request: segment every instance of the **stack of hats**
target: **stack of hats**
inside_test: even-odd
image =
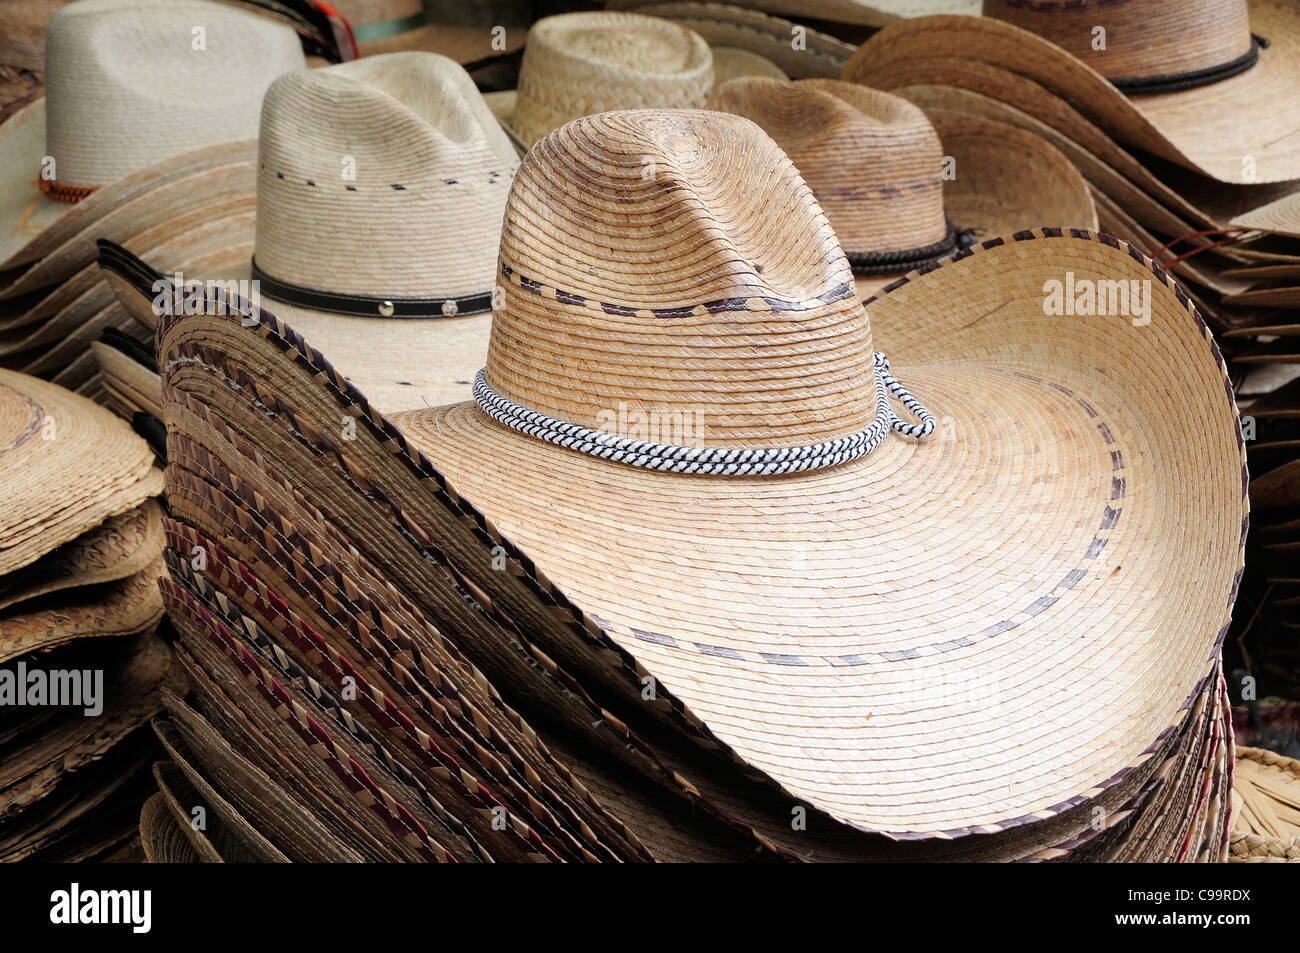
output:
[[[157,330],[167,448],[166,601],[191,693],[163,692],[169,715],[155,727],[168,753],[141,827],[152,857],[336,860],[1103,859],[1220,860],[1227,856],[1232,740],[1219,656],[1240,577],[1246,521],[1244,446],[1225,366],[1194,301],[1139,249],[1089,229],[1083,190],[1058,213],[1081,219],[965,241],[953,257],[898,277],[864,309],[832,216],[873,215],[890,230],[863,228],[854,259],[956,239],[931,167],[894,213],[872,205],[913,171],[902,161],[855,197],[850,176],[810,186],[761,125],[784,137],[812,179],[821,152],[786,113],[807,111],[847,156],[855,141],[887,157],[891,135],[928,152],[934,131],[905,103],[829,87],[742,82],[715,90],[736,113],[648,109],[577,118],[534,142],[505,193],[496,149],[473,109],[457,110],[457,175],[378,149],[348,188],[322,187],[355,132],[311,121],[332,101],[383,126],[415,65],[356,72],[356,64],[278,81],[267,100],[255,256],[262,308],[226,288],[169,288]],[[450,249],[434,227],[402,232],[430,242],[381,273],[365,264],[381,223],[415,212],[416,192],[462,203],[465,223],[494,197],[505,204],[496,261],[482,271],[475,230],[459,229],[460,261],[420,269],[404,263]],[[106,245],[101,260],[137,309],[150,307],[169,268]],[[492,312],[480,370],[462,379],[464,311],[483,300]],[[418,143],[452,120],[415,97],[400,113]],[[1023,207],[970,204],[966,231],[1039,211],[1031,190]],[[472,392],[462,403],[426,407],[418,395],[447,383]],[[1062,318],[1064,287],[1108,306]],[[418,340],[391,339],[399,316],[423,322]],[[1038,149],[1034,161],[1071,182],[1055,151]],[[326,347],[289,310],[339,338]],[[196,805],[221,829],[190,830]],[[373,356],[426,374],[411,381]],[[286,103],[299,126],[271,118]]]
[[[251,238],[257,118],[265,89],[278,75],[306,67],[298,35],[288,26],[229,5],[201,0],[81,0],[58,9],[45,32],[46,94],[0,125],[0,173],[9,179],[0,192],[0,366],[47,378],[73,389],[85,386],[97,373],[91,345],[108,328],[147,341],[150,333],[120,308],[94,265],[95,238],[110,237],[144,253],[167,254],[178,270],[208,266],[211,250]],[[177,256],[175,237],[192,222],[221,211],[221,227]],[[163,137],[140,136],[145,128],[168,130]]]
[[[134,819],[146,788],[153,749],[147,723],[161,708],[161,690],[170,666],[170,649],[154,634],[164,614],[157,581],[162,572],[163,512],[156,498],[163,482],[149,447],[124,422],[92,402],[36,378],[0,370],[0,476],[7,499],[0,525],[0,810],[0,859],[83,860],[113,852],[134,834]]]

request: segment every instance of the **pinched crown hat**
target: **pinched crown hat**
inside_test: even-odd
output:
[[[581,12],[551,16],[537,21],[528,32],[517,90],[491,95],[492,107],[515,138],[526,147],[568,120],[609,110],[645,107],[700,107],[713,82],[713,61],[709,45],[694,31],[660,18],[620,12]]]
[[[928,115],[906,99],[845,81],[812,79],[792,83],[745,76],[722,85],[709,96],[709,107],[752,119],[780,145],[808,183],[835,230],[856,276],[895,276],[931,264],[973,238],[1009,233],[1035,224],[1097,228],[1097,215],[1085,181],[1065,156],[1041,139],[1002,123],[948,114],[941,119],[944,142]],[[861,280],[858,284],[865,295],[888,281]]]
[[[898,836],[954,836],[1005,829],[1055,816],[1116,785],[1151,757],[1214,675],[1241,564],[1245,512],[1243,447],[1224,365],[1191,303],[1149,259],[1120,242],[1082,230],[1044,229],[986,241],[870,303],[871,322],[852,293],[852,271],[821,208],[787,157],[749,120],[705,111],[633,111],[581,118],[541,140],[522,162],[506,210],[492,339],[474,402],[396,416],[397,432],[511,557],[582,612],[586,641],[550,645],[560,666],[581,670],[593,689],[635,701],[650,677],[658,692],[649,710],[694,726],[791,794],[858,828]],[[880,432],[882,419],[907,435],[925,434],[881,390],[904,396],[895,373],[939,420],[922,440]],[[1066,286],[1080,307],[1068,317],[1054,311]],[[474,578],[493,595],[491,572]]]
[[[259,293],[269,308],[338,360],[343,371],[387,410],[426,406],[462,398],[485,352],[502,212],[518,157],[464,68],[438,54],[410,52],[372,56],[326,68],[286,75],[272,85],[264,102],[259,146],[255,251],[247,268],[201,278],[258,284],[230,289],[246,297]]]
[[[273,78],[306,66],[299,39],[291,27],[227,5],[199,0],[79,0],[55,11],[46,30],[46,96],[22,110],[0,129],[0,272],[30,261],[34,242],[51,226],[74,213],[87,220],[111,210],[143,189],[132,175],[189,156],[255,137],[261,100]]]

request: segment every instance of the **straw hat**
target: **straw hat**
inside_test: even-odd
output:
[[[432,53],[396,53],[284,76],[267,91],[260,136],[255,252],[245,267],[186,277],[248,283],[274,311],[342,362],[343,370],[381,404],[397,410],[463,399],[485,352],[501,214],[518,158],[463,67]],[[173,263],[159,259],[160,279],[170,280]]]
[[[709,107],[751,118],[781,146],[808,183],[830,221],[858,278],[859,293],[867,296],[913,268],[931,264],[971,240],[1043,225],[1097,228],[1097,215],[1086,183],[1067,158],[1038,137],[1000,123],[944,113],[942,137],[924,112],[903,98],[842,81],[809,79],[790,84],[761,78],[743,78],[725,84],[710,96]],[[945,175],[945,155],[950,158],[952,175]]]
[[[15,571],[103,522],[108,517],[128,511],[162,490],[161,474],[153,468],[153,454],[123,421],[97,405],[46,382],[0,369],[0,480],[7,489],[7,502],[0,524],[0,575]]]
[[[1189,301],[1138,251],[1088,232],[1047,229],[994,240],[870,303],[871,325],[850,291],[852,274],[827,220],[788,159],[751,122],[714,113],[642,111],[587,117],[538,142],[520,168],[507,209],[500,256],[504,289],[476,402],[399,415],[394,422],[505,546],[575,605],[613,666],[592,677],[634,692],[651,675],[662,701],[789,793],[853,827],[900,836],[948,836],[1005,829],[1051,817],[1113,786],[1147,758],[1201,688],[1227,622],[1239,571],[1245,510],[1243,447],[1222,361]],[[1150,319],[1048,315],[1049,282],[1137,282],[1149,291]],[[920,443],[895,433],[861,456],[881,420],[876,346],[941,423]],[[990,719],[973,686],[1000,693],[1010,672],[1017,691],[1006,717]],[[624,170],[649,158],[657,175],[630,189]],[[944,685],[917,722],[919,684]],[[1172,421],[1199,420],[1193,439]],[[1204,519],[1185,520],[1189,499]]]
[[[1232,797],[1236,808],[1232,830],[1230,862],[1279,862],[1300,863],[1300,761],[1266,749],[1243,747],[1238,749]]]
[[[713,57],[709,46],[696,32],[655,17],[613,12],[581,12],[546,17],[536,22],[528,32],[517,90],[488,95],[493,111],[524,149],[568,120],[609,110],[648,107],[699,107],[713,83]]]
[[[714,89],[729,80],[744,76],[762,76],[785,81],[789,77],[774,63],[765,57],[745,49],[725,47],[711,47],[714,66]]]
[[[8,611],[10,607],[53,592],[119,580],[142,570],[161,551],[162,533],[161,510],[156,501],[150,500],[139,507],[113,517],[74,540],[63,545],[22,569],[0,577],[0,610]]]
[[[791,78],[837,77],[854,50],[854,46],[822,32],[761,11],[731,4],[703,2],[665,2],[634,5],[634,13],[668,19],[699,34],[713,47],[720,46],[742,48],[771,60]]]
[[[730,5],[798,19],[840,23],[879,28],[902,17],[914,17],[942,13],[955,13],[976,15],[980,13],[981,0],[773,0],[772,0],[732,0]],[[627,9],[644,5],[645,0],[610,0],[606,6],[612,9]]]
[[[1300,178],[1300,24],[1300,11],[1285,0],[1133,0],[1118,4],[1022,3],[1017,0],[985,0],[983,17],[933,17],[894,23],[863,44],[845,68],[843,78],[857,81],[860,75],[895,60],[959,58],[981,60],[1019,73],[1081,108],[1095,122],[1122,142],[1227,183],[1268,183]]]
[[[132,192],[131,174],[165,163],[168,158],[255,137],[257,108],[274,77],[306,66],[297,36],[290,27],[223,4],[192,0],[79,0],[55,11],[46,30],[46,96],[3,124],[0,135],[0,272],[33,260],[33,245],[43,232],[77,211],[82,220],[114,208]],[[141,136],[140,129],[166,129],[166,136]]]

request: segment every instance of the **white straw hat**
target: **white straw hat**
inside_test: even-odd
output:
[[[45,118],[43,141],[31,121],[5,123],[0,135],[0,272],[31,261],[31,247],[44,231],[85,204],[108,212],[123,198],[114,184],[129,182],[132,174],[167,163],[172,157],[254,138],[261,99],[274,77],[306,66],[297,34],[288,26],[228,5],[200,0],[79,0],[59,9],[51,18],[46,35],[46,98],[26,108]],[[91,211],[81,211],[81,219],[93,219]]]
[[[261,302],[339,360],[343,372],[392,410],[440,404],[465,397],[486,350],[500,230],[506,195],[519,160],[466,71],[448,58],[433,53],[394,53],[284,76],[271,86],[264,103],[259,151],[255,253],[246,268],[186,278],[249,283],[246,291],[261,294]],[[169,276],[170,261],[149,262]]]

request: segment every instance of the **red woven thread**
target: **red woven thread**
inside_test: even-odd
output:
[[[38,186],[41,192],[55,200],[72,203],[79,203],[99,187],[93,186],[86,187],[63,185],[53,180],[42,177],[38,179]]]

